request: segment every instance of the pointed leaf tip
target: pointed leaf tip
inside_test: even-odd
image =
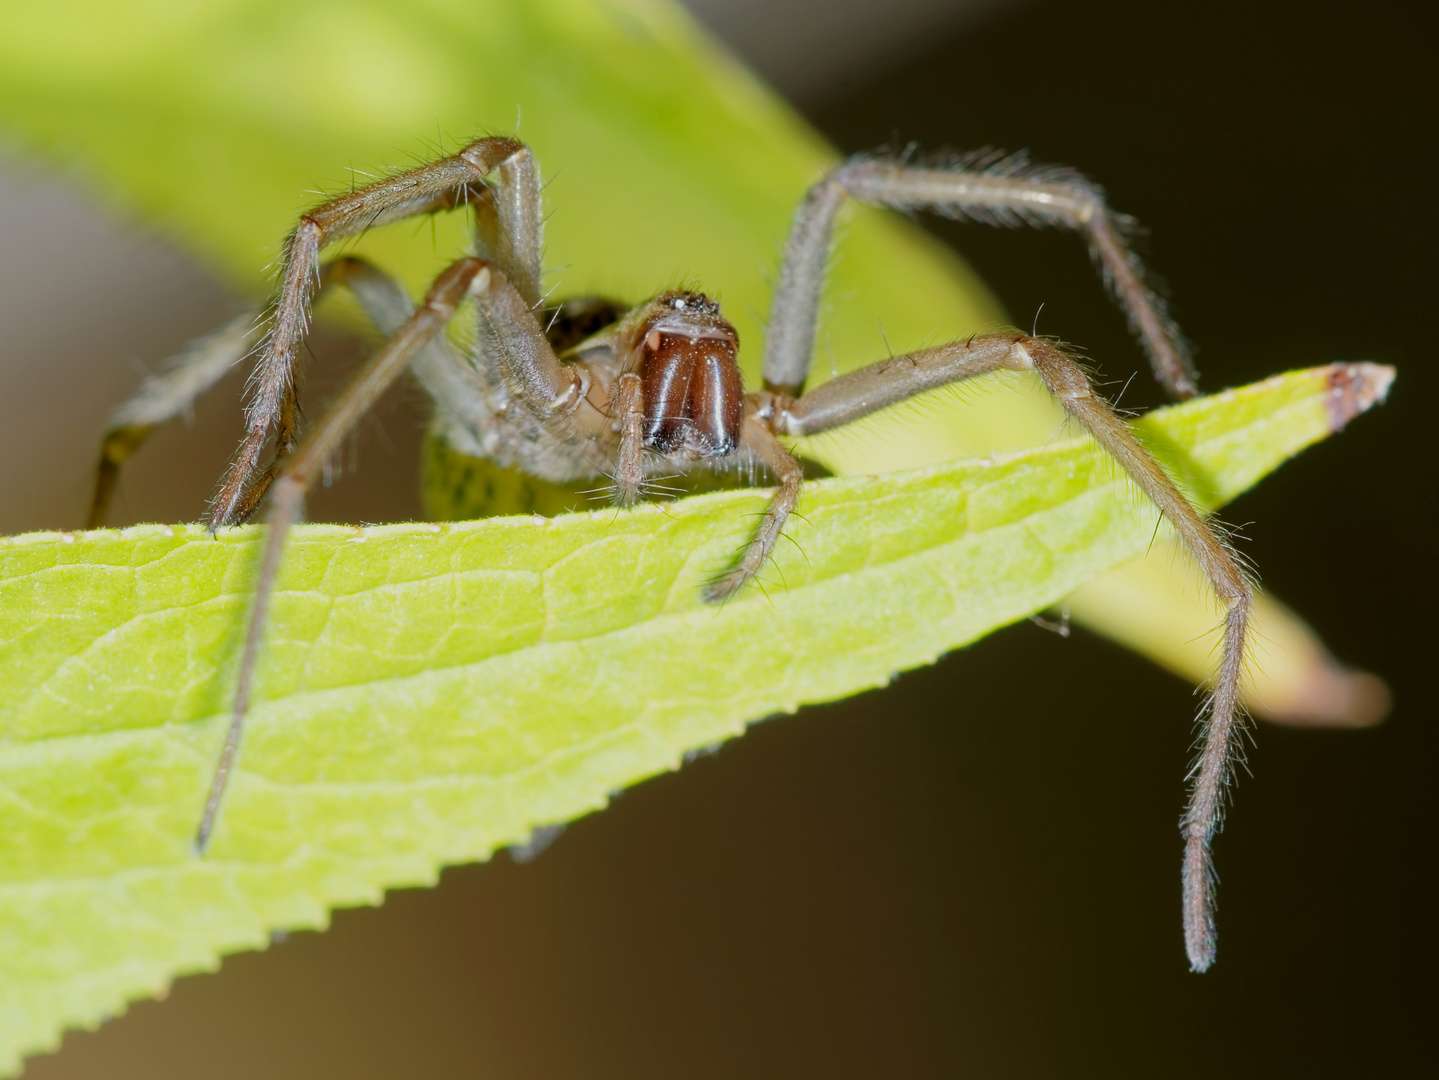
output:
[[[1328,374],[1330,393],[1328,405],[1332,431],[1339,432],[1353,419],[1378,403],[1384,402],[1397,373],[1392,366],[1366,362],[1331,364]]]

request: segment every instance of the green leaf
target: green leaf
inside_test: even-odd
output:
[[[384,888],[433,883],[442,864],[474,860],[604,805],[610,793],[680,764],[686,753],[742,733],[746,723],[866,689],[1055,602],[1152,543],[1157,515],[1088,439],[1067,439],[1036,450],[871,477],[842,477],[806,485],[799,523],[764,583],[718,609],[700,602],[700,585],[742,546],[767,493],[734,491],[626,511],[357,528],[308,524],[295,530],[282,570],[246,742],[209,857],[197,859],[189,845],[222,737],[262,528],[231,529],[213,539],[199,526],[21,536],[0,542],[0,876],[0,1069],[14,1069],[20,1054],[52,1045],[64,1026],[94,1024],[182,973],[213,968],[225,952],[264,946],[272,929],[323,926],[331,907],[378,902]],[[1330,429],[1331,369],[1311,369],[1148,415],[1135,428],[1204,505],[1221,504]]]

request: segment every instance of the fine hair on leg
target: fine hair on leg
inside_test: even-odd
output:
[[[261,643],[288,531],[299,515],[303,497],[347,435],[428,342],[440,334],[466,296],[474,296],[491,288],[499,274],[481,259],[467,258],[454,263],[436,279],[424,302],[365,364],[292,455],[278,465],[271,501],[271,511],[251,607],[249,611],[227,737],[209,789],[193,846],[201,854],[207,849],[223,797],[237,756],[250,703]]]
[[[797,399],[774,393],[759,395],[761,407],[756,416],[768,434],[807,436],[844,425],[918,393],[1002,368],[1036,371],[1067,413],[1080,423],[1172,524],[1226,607],[1220,656],[1213,692],[1203,713],[1199,755],[1190,773],[1190,796],[1182,821],[1185,848],[1182,871],[1183,923],[1187,956],[1193,971],[1207,970],[1215,958],[1214,885],[1211,844],[1222,822],[1226,784],[1241,722],[1239,688],[1247,653],[1251,587],[1235,555],[1101,396],[1080,364],[1052,342],[1019,333],[984,335],[896,357],[841,375]],[[775,535],[795,503],[798,485],[792,493],[783,487],[742,565],[752,574],[759,566],[754,557],[772,547],[772,537],[764,544],[766,526],[776,517]],[[726,596],[743,582],[720,579]]]
[[[768,426],[752,417],[746,417],[741,428],[741,444],[774,472],[779,481],[779,487],[766,509],[755,535],[733,567],[706,585],[703,595],[708,602],[719,602],[728,599],[743,585],[754,577],[770,556],[788,518],[797,505],[803,479],[803,467],[782,445]]]
[[[498,192],[490,201],[503,241],[493,237],[492,264],[515,281],[515,287],[533,304],[539,301],[540,210],[537,173],[529,149],[512,138],[494,137],[477,140],[451,157],[381,180],[324,203],[303,215],[284,243],[279,270],[277,292],[268,310],[268,331],[252,376],[251,397],[246,409],[246,435],[212,503],[209,523],[212,529],[240,521],[259,501],[246,493],[254,481],[265,445],[283,424],[286,401],[294,396],[296,347],[308,330],[311,298],[319,282],[319,251],[329,244],[383,224],[468,204],[490,173],[496,171]],[[289,448],[280,441],[276,453],[282,458]]]
[[[611,403],[611,423],[619,432],[618,455],[613,473],[615,488],[614,504],[622,507],[633,505],[641,495],[645,476],[643,459],[644,449],[643,435],[644,407],[642,381],[638,373],[628,372],[621,375],[618,381],[618,390]]]
[[[248,354],[262,333],[258,311],[248,310],[213,332],[191,342],[156,373],[146,377],[131,396],[111,413],[103,433],[93,493],[86,528],[103,528],[122,467],[158,427],[191,411],[197,400]]]
[[[1222,824],[1225,794],[1235,748],[1243,723],[1239,686],[1245,665],[1252,594],[1250,584],[1236,556],[1220,536],[1183,495],[1108,403],[1096,394],[1084,369],[1053,343],[1030,338],[1018,346],[1030,355],[1036,370],[1070,415],[1077,419],[1158,507],[1196,559],[1226,610],[1218,668],[1211,697],[1201,717],[1200,752],[1190,772],[1190,795],[1181,823],[1185,844],[1182,873],[1182,908],[1186,951],[1192,971],[1203,972],[1214,963],[1217,941],[1214,916],[1216,879],[1211,852],[1212,841]]]
[[[766,341],[764,376],[767,389],[798,395],[809,372],[821,294],[836,215],[845,198],[906,212],[923,211],[999,226],[1061,227],[1083,233],[1103,276],[1149,358],[1156,377],[1171,395],[1182,400],[1198,394],[1197,377],[1187,346],[1127,238],[1133,222],[1108,208],[1102,189],[1071,169],[1031,165],[1024,156],[986,152],[932,165],[861,155],[840,165],[810,189],[795,215],[775,294]]]
[[[112,413],[104,430],[87,528],[103,528],[121,468],[159,427],[191,412],[196,402],[253,349],[263,330],[262,312],[250,309],[219,329],[188,344],[181,353],[164,364],[161,371],[144,379],[133,395]],[[348,288],[378,330],[386,337],[394,333],[413,311],[413,303],[398,282],[362,258],[345,255],[320,266],[315,300],[338,284]],[[292,450],[297,436],[298,403],[292,387],[282,399],[276,422],[276,441],[281,451],[275,462],[251,482],[236,510],[236,518],[247,518],[263,498],[281,460]],[[434,382],[436,371],[446,375],[454,366],[446,356],[432,357],[431,353],[450,351],[443,339],[429,341],[415,363]]]

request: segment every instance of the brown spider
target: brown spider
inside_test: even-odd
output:
[[[1016,332],[985,334],[888,359],[804,391],[835,215],[846,197],[903,211],[924,210],[991,223],[1066,227],[1084,233],[1105,278],[1168,392],[1181,399],[1197,394],[1196,377],[1178,334],[1125,239],[1127,220],[1109,210],[1099,189],[1068,169],[1030,167],[1022,158],[984,155],[933,166],[874,156],[851,158],[813,186],[796,213],[768,325],[762,390],[745,394],[737,362],[738,336],[713,300],[692,291],[665,291],[631,309],[593,298],[543,309],[540,262],[542,214],[537,169],[530,149],[512,138],[488,136],[450,156],[326,202],[303,215],[285,243],[278,290],[263,321],[247,315],[191,348],[170,371],[151,379],[114,415],[103,444],[91,524],[100,525],[120,466],[154,427],[182,413],[265,333],[254,372],[245,439],[210,508],[211,529],[243,522],[272,487],[269,532],[247,627],[230,728],[195,838],[198,852],[206,848],[240,743],[264,626],[288,529],[300,514],[303,496],[347,434],[399,373],[410,367],[435,402],[441,434],[457,449],[559,484],[608,475],[620,506],[640,498],[648,476],[734,463],[762,464],[778,478],[778,489],[742,557],[705,587],[709,601],[728,599],[761,569],[797,504],[804,470],[779,439],[833,429],[926,390],[999,369],[1035,370],[1063,406],[1123,468],[1178,531],[1226,607],[1219,663],[1184,817],[1183,919],[1191,969],[1208,969],[1215,956],[1211,841],[1219,826],[1232,746],[1240,722],[1238,696],[1251,603],[1250,585],[1232,552],[1098,394],[1082,367],[1053,342]],[[297,438],[295,355],[307,329],[312,295],[336,281],[348,286],[388,339],[302,441]],[[395,281],[356,257],[320,264],[323,247],[381,224],[464,206],[476,211],[476,254],[457,260],[437,277],[418,311]],[[443,336],[445,327],[466,298],[474,301],[478,326],[473,357],[462,356]],[[268,467],[260,462],[271,439],[276,449]]]

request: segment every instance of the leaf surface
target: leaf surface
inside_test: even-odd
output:
[[[188,846],[221,741],[262,529],[149,526],[81,534],[32,534],[0,541],[0,1069],[53,1042],[65,1025],[93,1024],[183,973],[213,968],[223,953],[264,946],[274,928],[323,927],[331,907],[378,902],[385,888],[432,883],[443,864],[474,860],[603,806],[611,792],[681,764],[686,753],[738,735],[749,722],[860,691],[1053,603],[1152,543],[1157,515],[1088,439],[1064,439],[1041,449],[882,475],[842,477],[806,485],[794,545],[783,545],[771,574],[719,609],[700,602],[700,586],[742,546],[767,493],[727,492],[626,511],[373,527],[301,526],[290,541],[262,657],[256,704],[210,856],[197,859]],[[1311,369],[1148,415],[1136,428],[1202,504],[1219,505],[1330,429],[1330,369]]]

